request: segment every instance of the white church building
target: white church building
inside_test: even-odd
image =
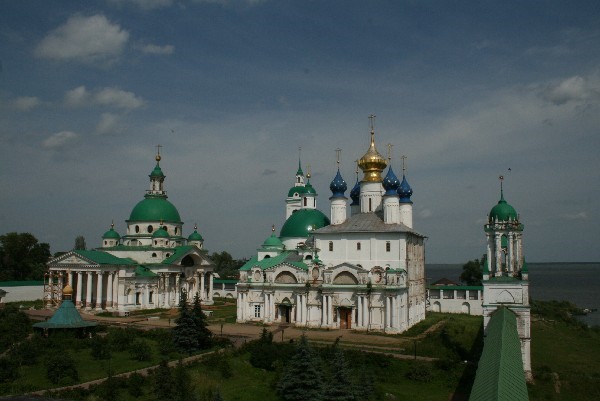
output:
[[[363,173],[363,180],[358,180],[350,193],[350,205],[345,193],[348,186],[340,174],[338,154],[338,171],[330,185],[330,218],[316,208],[317,193],[310,183],[310,173],[305,177],[300,164],[293,184],[286,199],[286,220],[278,236],[273,232],[258,249],[256,255],[240,268],[240,279],[237,285],[237,322],[289,323],[298,327],[368,330],[375,330],[396,333],[402,332],[425,318],[424,236],[413,229],[412,191],[403,172],[402,181],[398,179],[388,162],[376,149],[374,131],[372,126],[368,152],[357,162]],[[387,165],[387,175],[381,177]]]
[[[102,237],[101,247],[93,250],[75,250],[50,260],[44,283],[44,300],[48,307],[59,306],[61,298],[62,288],[68,283],[74,290],[72,298],[77,308],[96,311],[114,311],[124,314],[132,310],[177,307],[182,289],[188,293],[188,299],[198,294],[205,304],[213,304],[213,265],[203,247],[203,239],[196,229],[187,238],[183,236],[183,223],[175,206],[168,200],[164,185],[165,176],[160,166],[161,156],[157,153],[155,166],[150,175],[150,188],[140,202],[135,205],[126,224],[126,233],[122,237],[114,228],[114,223]]]

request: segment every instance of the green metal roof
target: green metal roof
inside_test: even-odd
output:
[[[263,242],[262,247],[264,249],[274,249],[278,250],[283,249],[284,246],[280,239],[276,236],[274,232]]]
[[[197,249],[195,246],[191,245],[187,245],[183,246],[180,246],[172,248],[171,249],[173,250],[173,254],[168,257],[161,262],[164,264],[171,264],[183,256],[189,251],[193,249]]]
[[[265,258],[258,262],[258,257],[254,256],[239,269],[241,271],[246,271],[250,270],[254,267],[260,267],[262,271],[278,265],[284,263],[294,266],[303,270],[308,270],[308,266],[304,262],[286,260],[291,256],[295,256],[297,254],[289,251],[287,252],[283,252],[275,257]]]
[[[110,230],[106,231],[103,235],[102,238],[105,239],[113,239],[118,240],[120,239],[120,235],[115,231],[113,227],[111,227]]]
[[[160,167],[159,163],[157,161],[157,163],[150,175],[150,177],[165,177],[165,176]]]
[[[498,203],[491,210],[489,216],[489,222],[491,223],[497,220],[500,221],[506,221],[510,220],[517,221],[518,217],[516,210],[509,204],[505,200],[501,194],[501,198]]]
[[[288,197],[293,197],[295,193],[298,193],[299,197],[300,196],[306,192],[306,188],[303,186],[295,186],[291,188],[290,189],[288,192]]]
[[[483,286],[472,286],[452,285],[428,285],[427,288],[430,289],[452,290],[483,290]]]
[[[142,222],[153,221],[160,221],[174,223],[181,223],[181,219],[177,209],[171,202],[167,200],[166,196],[160,195],[145,195],[145,199],[139,202],[133,209],[130,215],[128,222],[133,222],[138,221]]]
[[[188,236],[188,241],[203,241],[203,237],[196,230]]]
[[[166,230],[161,227],[153,233],[152,237],[155,238],[169,238],[170,236]]]
[[[99,264],[118,265],[132,265],[137,263],[129,258],[120,258],[109,253],[97,250],[73,250],[73,253],[77,254],[84,258],[88,259],[94,262]]]
[[[322,212],[316,209],[302,209],[296,211],[287,219],[282,228],[280,233],[280,237],[284,237],[292,238],[303,237],[305,238],[309,236],[310,232],[329,225],[331,221]]]
[[[516,315],[507,308],[502,307],[493,313],[488,324],[486,336],[484,342],[484,348],[479,363],[475,379],[470,396],[469,401],[512,401],[529,400],[528,396],[522,359],[520,341],[518,336]]]
[[[147,267],[145,266],[140,265],[136,267],[135,274],[138,277],[155,277],[158,275],[153,272]]]
[[[71,329],[95,326],[98,324],[96,322],[85,322],[70,299],[64,299],[60,306],[51,318],[47,321],[34,324],[32,327],[44,329]]]
[[[29,281],[0,281],[0,287],[13,287],[32,286],[40,286],[44,285],[44,281],[35,281],[31,280]]]

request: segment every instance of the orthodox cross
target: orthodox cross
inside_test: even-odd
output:
[[[156,144],[157,151],[157,155],[160,155],[160,148],[163,147],[162,145],[158,144],[157,146]]]
[[[341,150],[342,149],[338,148],[336,150],[335,148],[336,155],[336,159],[337,159],[336,161],[339,169],[340,160]]]
[[[390,143],[389,143],[385,146],[387,146],[387,154],[388,162],[392,161],[391,160],[392,149],[393,145]]]
[[[407,158],[404,154],[403,156],[401,156],[402,161],[402,165],[403,175],[406,169],[406,160]]]
[[[377,115],[372,114],[368,117],[370,121],[370,126],[372,133],[374,130],[374,120],[376,116]]]

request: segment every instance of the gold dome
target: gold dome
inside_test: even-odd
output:
[[[73,293],[73,288],[68,284],[66,285],[65,285],[62,291],[63,295],[67,295],[71,296]]]
[[[383,158],[377,150],[375,146],[374,132],[372,129],[371,134],[371,141],[370,146],[368,150],[362,158],[358,161],[358,165],[364,173],[363,181],[372,182],[382,182],[381,174],[387,165],[387,161]]]

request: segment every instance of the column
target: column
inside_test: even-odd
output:
[[[181,294],[180,282],[180,278],[179,274],[176,274],[175,281],[175,304],[178,306],[180,304]]]
[[[90,310],[91,309],[92,291],[92,272],[88,270],[87,274],[86,303],[86,310]]]
[[[97,277],[97,285],[96,306],[95,310],[101,310],[102,308],[102,301],[103,281],[103,275],[101,271],[96,273]]]
[[[197,271],[196,270],[195,277],[195,281],[196,293],[197,293],[199,298],[202,300],[202,295],[200,281],[201,283],[200,273]]]
[[[63,272],[61,271],[59,272],[58,273],[58,282],[57,280],[59,291],[60,289],[59,296],[61,299],[62,297],[62,291],[64,286],[63,281]]]
[[[165,273],[164,276],[164,302],[165,308],[170,309],[171,307],[171,289],[170,282],[171,282],[169,273]]]
[[[113,293],[112,291],[113,299],[112,305],[113,309],[115,309],[119,307],[119,296],[118,298],[119,292],[119,270],[115,270],[113,273]]]
[[[369,305],[369,301],[368,297],[363,297],[363,324],[368,330],[370,327],[370,320]]]
[[[204,272],[202,269],[200,272],[200,279],[201,277],[200,284],[200,289],[201,293],[200,296],[201,300],[206,300],[205,285],[205,277]]]
[[[514,258],[514,250],[513,245],[514,239],[514,235],[511,231],[508,234],[508,250],[507,248],[508,255],[507,259],[509,260],[507,261],[508,267],[507,265],[509,273],[514,273],[515,269]]]
[[[390,326],[390,298],[386,296],[385,299],[385,320],[384,325],[385,329],[389,328]]]
[[[362,327],[362,298],[361,296],[357,296],[357,321],[356,323],[357,327]]]
[[[83,288],[83,278],[82,271],[78,271],[77,274],[77,283],[76,302],[76,306],[80,308],[82,304],[84,299],[83,298],[84,293]]]
[[[501,241],[501,237],[500,233],[496,233],[495,236],[495,246],[496,264],[495,262],[496,268],[496,272],[495,276],[499,276],[502,275],[502,256]]]
[[[68,270],[67,273],[67,281],[70,287],[71,286],[73,289],[73,276],[70,270]]]
[[[322,312],[321,321],[321,325],[324,326],[326,325],[326,295],[322,295],[322,309],[321,314]]]
[[[402,329],[401,311],[401,305],[400,307],[401,301],[400,294],[397,294],[395,298],[396,298],[395,304],[396,302],[396,311],[397,323],[396,325],[399,330]]]
[[[114,288],[113,282],[114,276],[114,272],[109,272],[107,276],[107,290],[106,305],[106,309],[112,309],[113,297],[113,286]]]
[[[208,295],[208,299],[211,303],[213,300],[213,274],[211,271],[209,274],[209,284]]]

